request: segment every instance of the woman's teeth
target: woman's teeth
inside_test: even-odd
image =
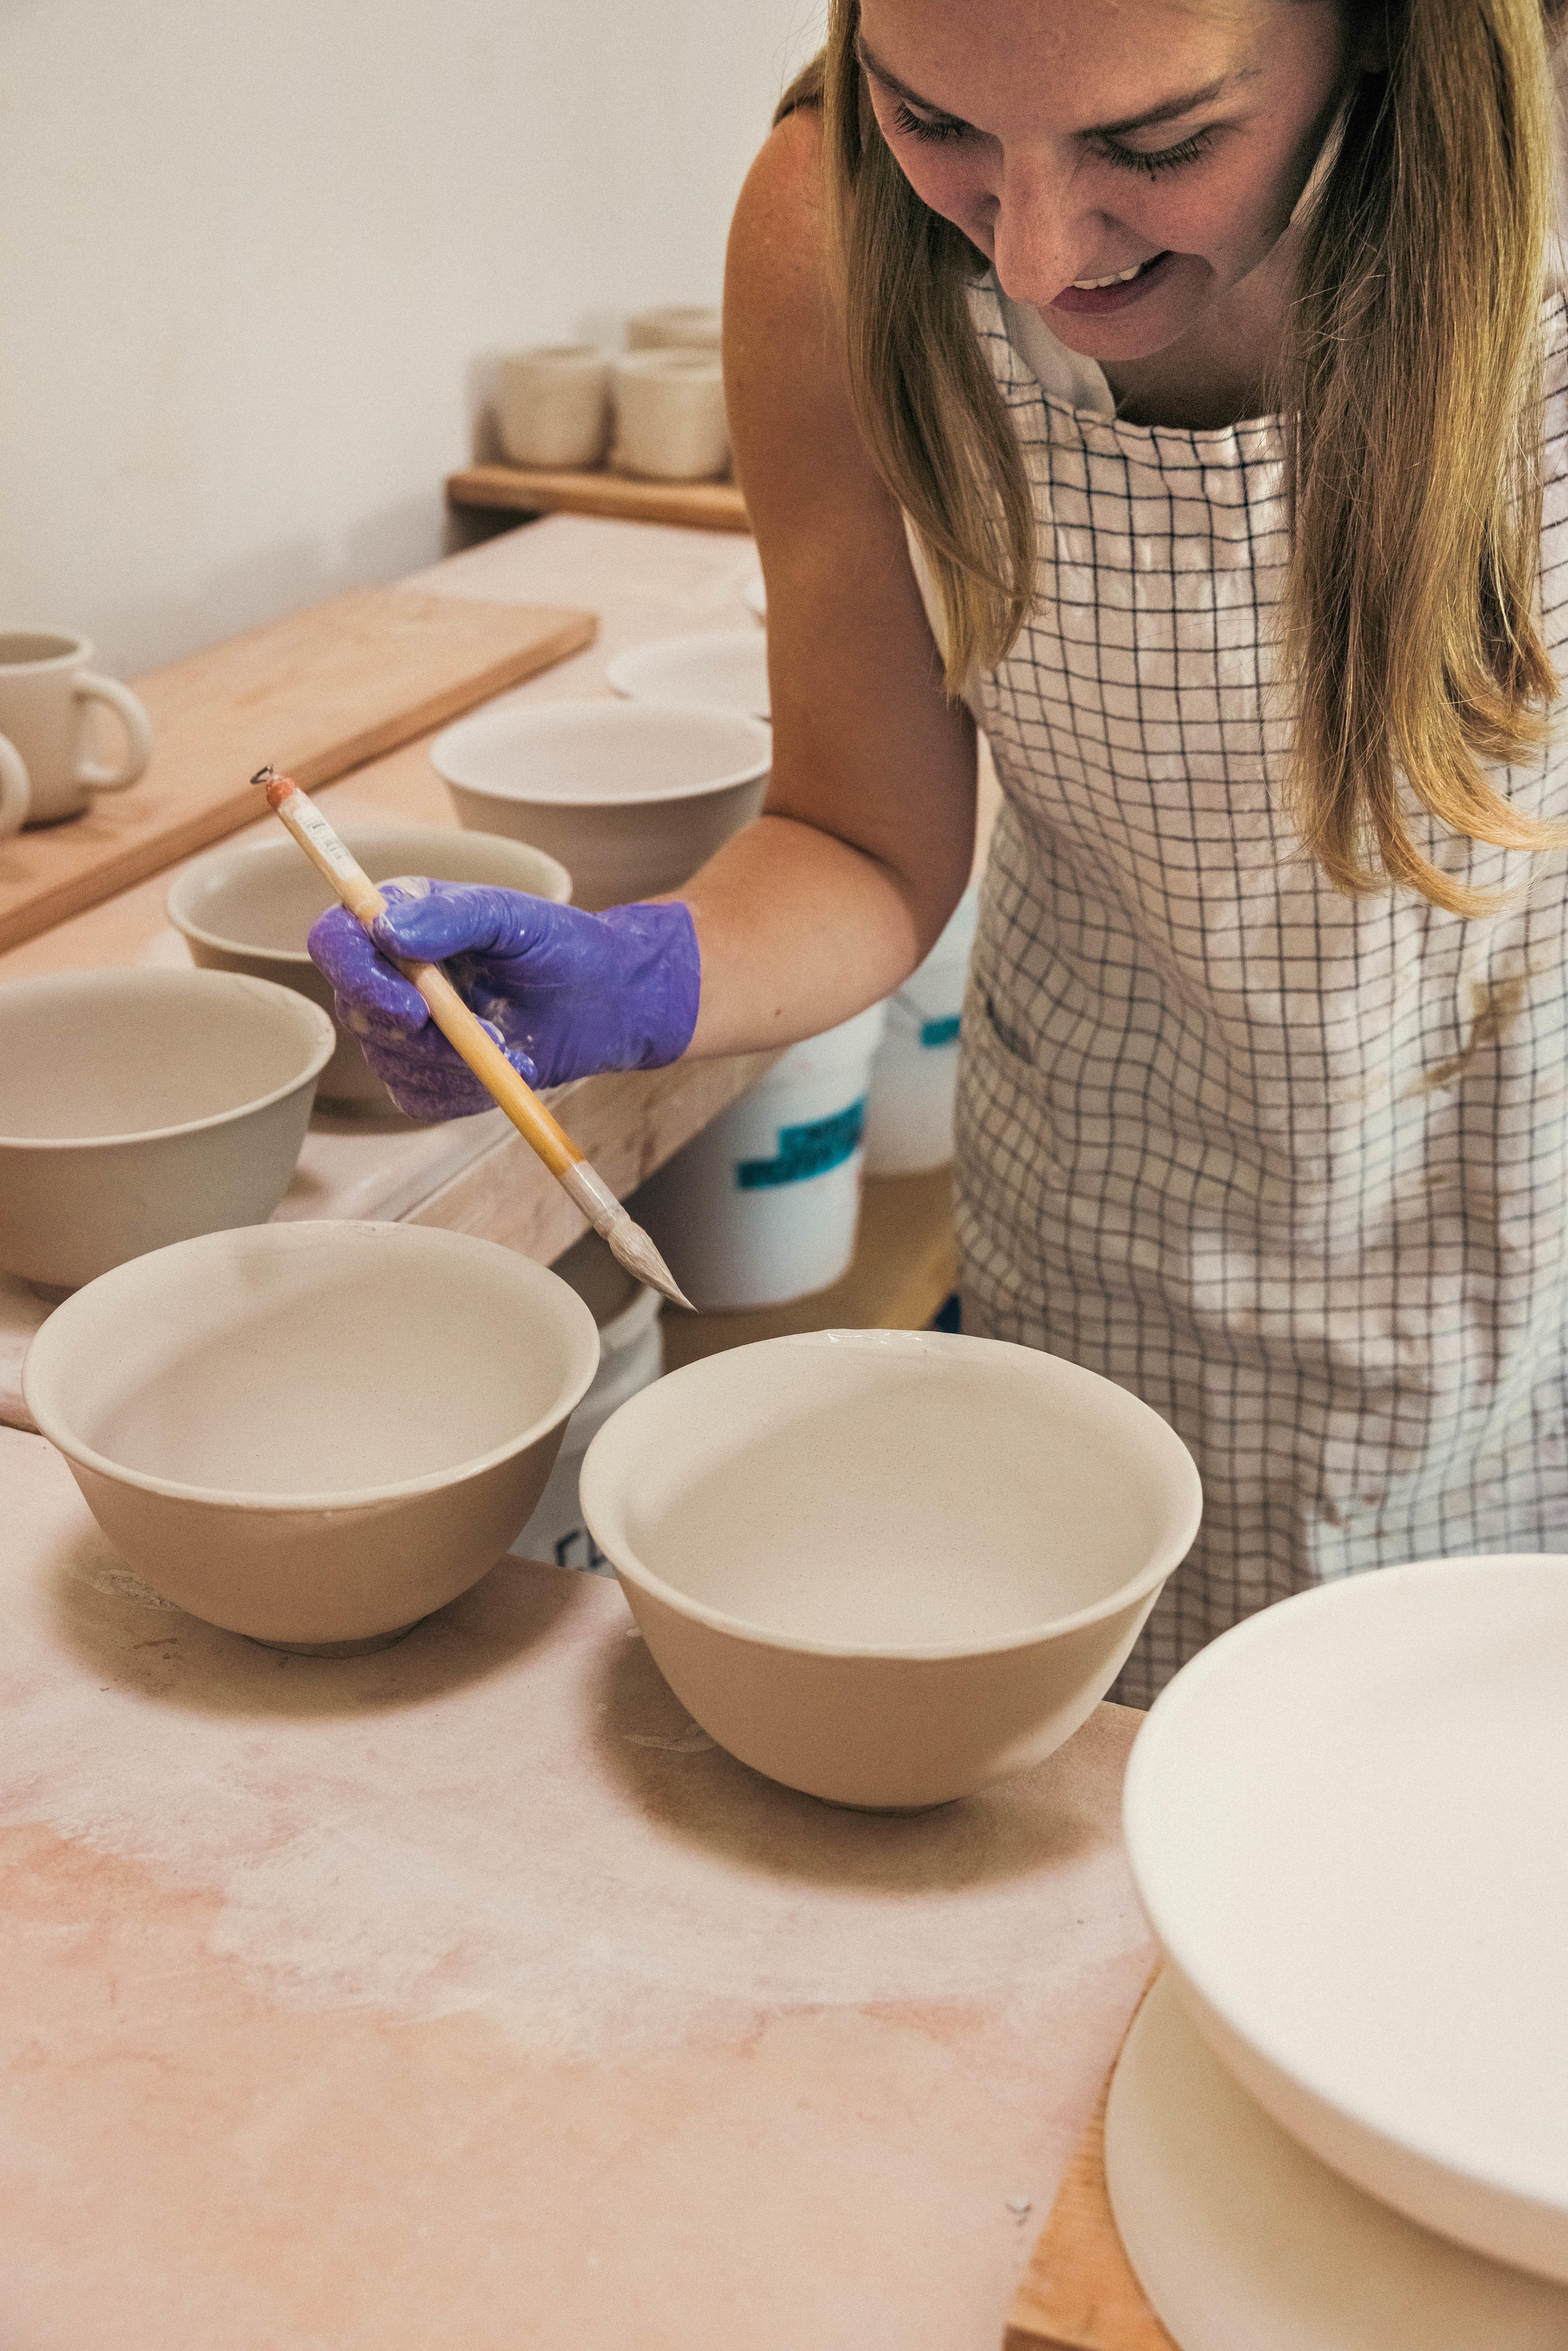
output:
[[[1148,265],[1145,261],[1112,276],[1071,282],[1075,290],[1097,290],[1112,285],[1127,282],[1137,276]]]

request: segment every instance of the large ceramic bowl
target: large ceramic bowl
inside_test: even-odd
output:
[[[438,1228],[342,1221],[274,1225],[185,1242],[119,1268],[59,1306],[35,1339],[24,1369],[25,1395],[37,1426],[62,1451],[96,1520],[138,1576],[194,1615],[267,1643],[321,1650],[383,1642],[474,1584],[514,1541],[544,1489],[570,1413],[587,1391],[598,1364],[599,1339],[591,1310],[549,1270],[489,1243]]]
[[[674,1372],[623,1405],[590,1446],[580,1483],[585,1522],[619,1576],[653,1657],[685,1707],[720,1745],[773,1779],[844,1804],[896,1810],[939,1804],[1039,1761],[1077,1729],[1114,1678],[1166,1579],[1189,1549],[1201,1514],[1198,1475],[1184,1445],[1155,1413],[1124,1390],[1061,1359],[1003,1343],[932,1333],[848,1332],[810,1333],[734,1349]]]
[[[1568,2283],[1568,1555],[1479,1556],[1389,1568],[1302,1593],[1247,1620],[1198,1654],[1164,1691],[1138,1736],[1125,1783],[1125,1840],[1139,1894],[1192,2020],[1243,2086],[1290,2135],[1343,2176],[1427,2228],[1500,2261]]]
[[[310,926],[333,901],[327,884],[291,840],[278,839],[225,846],[195,862],[172,882],[166,901],[170,922],[184,935],[193,962],[202,967],[245,973],[291,987],[332,1015],[333,991],[309,958],[306,942]],[[382,883],[404,875],[504,886],[562,904],[571,897],[571,877],[556,859],[523,842],[457,828],[352,825],[342,828],[342,839],[373,882]],[[350,1034],[339,1029],[337,1046],[318,1083],[318,1107],[338,1113],[388,1114],[396,1107]]]
[[[606,700],[514,705],[465,718],[438,735],[430,752],[463,824],[527,839],[559,858],[574,877],[576,902],[591,909],[641,900],[678,887],[761,807],[771,760],[772,731],[764,722],[740,713],[651,701]]]
[[[50,976],[0,986],[0,1268],[42,1286],[73,1289],[127,1259],[184,1238],[267,1219],[287,1189],[308,1125],[316,1082],[333,1050],[336,1036],[328,1016],[293,992],[256,978],[198,971],[103,970]]]

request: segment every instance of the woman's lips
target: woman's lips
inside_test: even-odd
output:
[[[1177,256],[1169,249],[1155,256],[1142,268],[1138,276],[1123,283],[1092,289],[1069,286],[1053,299],[1049,308],[1075,315],[1101,316],[1116,312],[1139,300],[1160,283]]]

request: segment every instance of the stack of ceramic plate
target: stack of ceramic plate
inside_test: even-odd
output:
[[[1249,1619],[1200,1654],[1162,1695],[1139,1737],[1129,1771],[1124,1815],[1132,1870],[1166,1966],[1127,2040],[1106,2116],[1106,2172],[1119,2231],[1148,2298],[1182,2351],[1557,2351],[1568,2345],[1568,1555],[1531,1554],[1418,1563],[1313,1590]]]

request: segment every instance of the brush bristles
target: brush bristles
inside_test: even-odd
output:
[[[696,1311],[675,1282],[661,1255],[646,1233],[623,1210],[601,1233],[618,1261],[635,1279],[660,1292],[666,1299],[688,1311]]]

